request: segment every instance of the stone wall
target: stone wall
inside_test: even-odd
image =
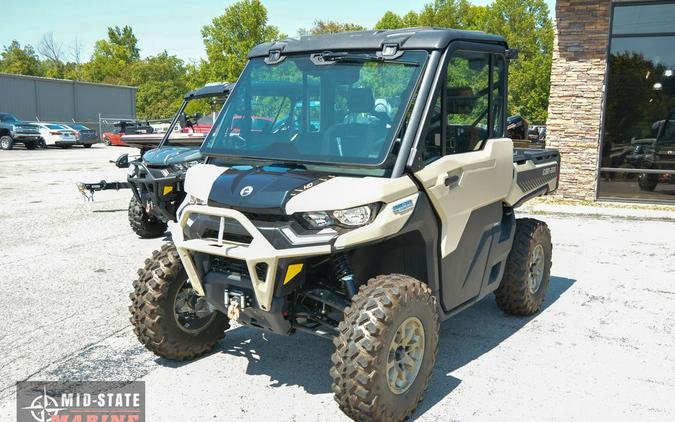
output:
[[[551,89],[547,125],[547,145],[560,150],[562,157],[560,184],[557,196],[566,198],[595,200],[595,194],[604,93],[611,4],[611,0],[557,0],[555,41],[551,77]]]

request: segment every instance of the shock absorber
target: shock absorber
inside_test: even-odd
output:
[[[356,290],[351,266],[347,257],[344,253],[339,253],[332,257],[332,262],[335,270],[336,276],[338,280],[344,287],[349,300],[356,294]]]

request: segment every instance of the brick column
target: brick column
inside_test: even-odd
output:
[[[597,180],[597,172],[605,80],[611,0],[557,0],[555,39],[551,77],[551,87],[547,125],[547,145],[560,150],[562,158],[560,185],[557,196],[565,198],[595,200],[595,188]]]

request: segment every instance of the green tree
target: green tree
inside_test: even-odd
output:
[[[235,81],[239,76],[246,62],[247,53],[256,45],[265,42],[274,40],[280,37],[277,27],[268,24],[267,10],[260,0],[242,0],[233,4],[226,9],[224,14],[213,19],[211,24],[201,29],[208,60],[202,62],[201,77],[211,81]]]
[[[0,57],[0,72],[27,75],[42,76],[41,68],[39,59],[32,46],[28,45],[21,47],[18,41],[14,40],[7,46],[4,46]]]
[[[420,19],[418,13],[414,11],[409,11],[407,14],[402,17],[403,26],[406,27],[416,27],[420,25],[419,20]]]
[[[400,16],[395,13],[391,11],[387,11],[383,16],[376,24],[374,28],[377,29],[396,29],[405,27],[404,21]]]
[[[140,52],[137,46],[138,41],[136,37],[133,33],[132,28],[126,25],[122,28],[116,26],[108,28],[108,40],[98,40],[95,44],[94,52],[90,61],[83,66],[82,72],[85,80],[97,82],[120,83],[128,65],[140,59]]]
[[[486,32],[504,36],[511,47],[519,49],[520,53],[518,59],[512,62],[509,68],[509,96],[510,112],[520,114],[532,121],[545,121],[547,117],[548,100],[550,88],[550,78],[553,43],[553,25],[549,15],[549,10],[545,0],[496,0],[491,6],[489,11],[486,15],[482,29]]]
[[[349,23],[344,23],[328,20],[316,20],[313,27],[308,30],[302,29],[299,31],[301,35],[318,35],[336,33],[352,31],[362,31],[368,29],[365,27],[357,24]]]
[[[149,119],[165,118],[173,116],[177,109],[183,96],[188,90],[185,63],[177,57],[164,51],[158,55],[135,61],[129,65],[122,81],[125,84],[137,87],[136,102],[136,110],[138,118]]]

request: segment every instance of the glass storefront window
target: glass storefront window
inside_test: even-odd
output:
[[[614,6],[614,10],[607,79],[607,87],[600,175],[598,183],[598,197],[658,201],[675,201],[675,1],[671,4]]]

